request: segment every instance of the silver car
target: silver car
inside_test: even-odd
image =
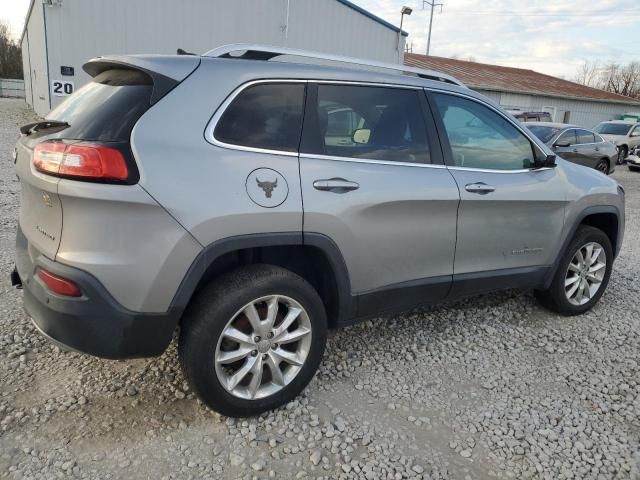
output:
[[[618,150],[617,164],[622,164],[629,154],[638,146],[640,146],[640,123],[630,121],[618,120],[614,120],[601,123],[594,128],[595,132],[601,135],[605,140],[610,142],[616,146]]]
[[[16,150],[16,170],[22,189],[13,284],[24,287],[24,306],[41,333],[72,349],[111,359],[161,355],[179,326],[179,355],[188,383],[208,406],[228,416],[255,415],[290,401],[309,383],[322,359],[328,329],[423,305],[509,288],[534,289],[542,305],[562,315],[578,315],[592,308],[604,293],[624,235],[624,191],[615,181],[592,169],[564,161],[496,104],[443,73],[403,66],[253,45],[219,47],[201,56],[112,56],[93,59],[83,67],[93,80],[49,114],[47,120],[24,126]]]
[[[544,122],[533,124],[527,124],[527,128],[547,145],[558,155],[566,160],[598,170],[605,174],[610,174],[614,172],[619,150],[612,144],[606,141],[596,133],[587,129],[568,124]]]

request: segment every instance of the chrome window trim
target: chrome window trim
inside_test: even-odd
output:
[[[335,156],[316,154],[301,153],[300,154],[300,158],[334,161],[358,163],[375,164],[395,166],[404,166],[424,168],[446,169],[447,166],[441,164],[394,161],[386,160],[368,159],[348,157]]]
[[[280,84],[284,83],[299,84],[301,83],[306,84],[308,80],[290,79],[261,79],[247,82],[237,87],[225,100],[218,108],[205,128],[205,141],[219,147],[234,150],[257,153],[297,157],[298,151],[273,150],[227,143],[216,139],[214,133],[218,123],[232,102],[246,89],[259,84]]]
[[[555,168],[551,167],[547,167],[524,169],[505,170],[493,169],[473,168],[467,167],[450,166],[446,167],[450,170],[461,171],[468,171],[490,173],[510,174],[531,173],[536,173],[536,172],[552,170]]]
[[[278,155],[296,157],[305,155],[310,159],[313,154],[306,154],[299,150],[295,152],[265,149],[240,145],[226,143],[215,138],[215,130],[219,121],[229,106],[243,91],[252,86],[260,84],[283,83],[291,83],[295,84],[302,83],[309,83],[331,85],[353,85],[360,86],[394,88],[409,90],[422,91],[425,87],[396,84],[369,82],[311,79],[262,79],[249,81],[237,87],[225,100],[217,109],[205,128],[205,140],[209,143],[219,147],[234,150],[256,153]],[[412,166],[433,166],[437,168],[444,167],[444,165],[406,162],[399,162],[380,160],[354,159],[351,157],[343,157],[320,155],[314,155],[323,159],[343,161],[352,160],[360,161],[360,163],[373,163]]]

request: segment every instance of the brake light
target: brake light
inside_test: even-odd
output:
[[[80,289],[76,283],[72,281],[54,274],[45,270],[39,269],[38,272],[38,276],[48,288],[52,292],[62,296],[75,297],[80,297],[82,294]]]
[[[35,146],[33,154],[33,164],[37,170],[50,175],[80,179],[126,180],[129,174],[125,159],[120,151],[114,148],[96,144],[65,144],[61,142],[44,142]]]

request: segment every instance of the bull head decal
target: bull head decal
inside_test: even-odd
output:
[[[258,185],[265,193],[266,198],[271,198],[273,190],[277,187],[278,180],[276,177],[275,181],[271,182],[267,181],[260,181],[256,176],[256,181]]]

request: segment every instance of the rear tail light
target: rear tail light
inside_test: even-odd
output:
[[[33,164],[38,171],[51,175],[71,178],[92,180],[128,180],[129,174],[126,162],[121,152],[114,148],[96,144],[67,144],[60,142],[44,142],[35,146],[33,154]]]
[[[79,297],[83,294],[76,283],[68,279],[59,276],[45,270],[39,269],[38,272],[38,276],[48,288],[52,292],[62,296],[75,297]]]

